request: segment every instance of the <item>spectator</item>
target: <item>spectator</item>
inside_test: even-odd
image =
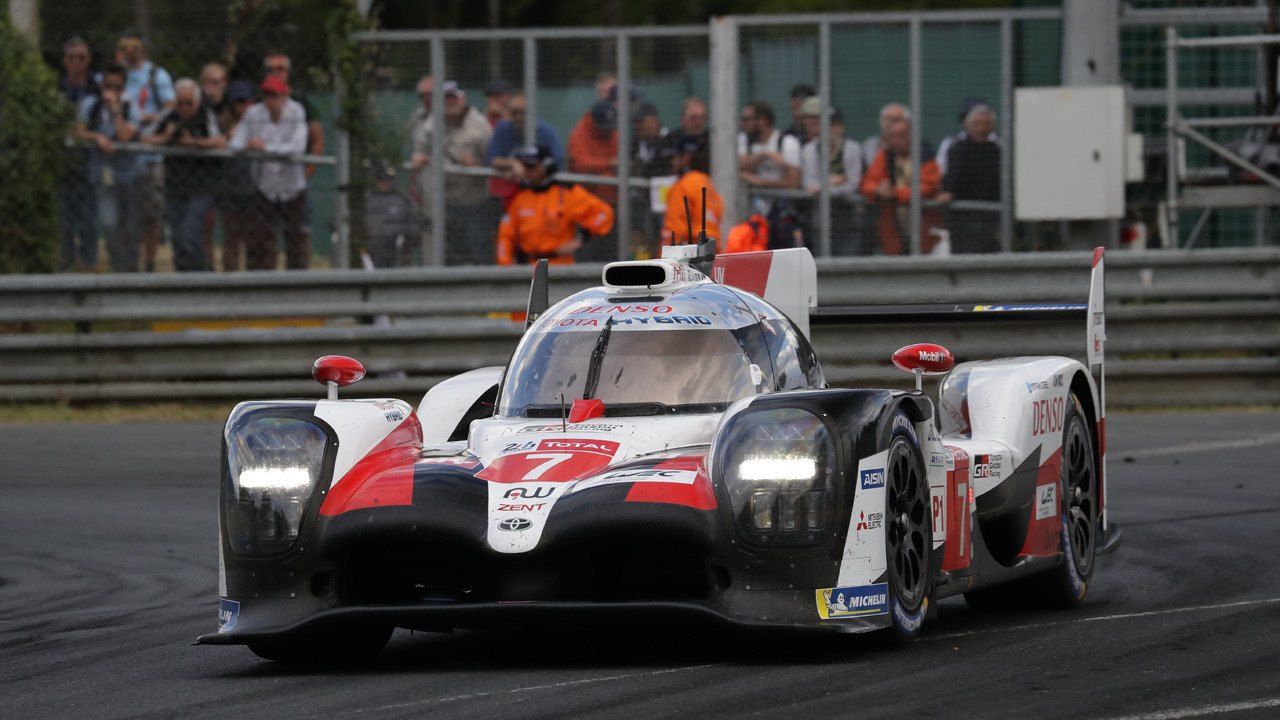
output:
[[[896,102],[883,105],[879,115],[879,134],[868,137],[862,144],[864,162],[868,164],[874,160],[877,154],[889,136],[894,127],[900,124],[909,122],[911,118],[911,113],[905,105]]]
[[[909,223],[911,180],[914,170],[910,156],[910,122],[901,122],[892,127],[884,147],[878,151],[861,181],[861,192],[873,206],[872,213],[875,218],[877,235],[882,253],[888,255],[902,255],[908,250],[904,240]],[[940,172],[929,148],[921,147],[920,192],[923,199],[931,198],[939,193],[941,180]],[[921,228],[922,253],[928,253],[936,241],[928,226],[936,225],[936,212],[926,210],[922,219]]]
[[[124,96],[137,113],[140,127],[149,127],[162,112],[173,105],[174,91],[172,79],[168,72],[147,59],[145,41],[141,34],[131,29],[121,34],[117,46],[117,53],[128,73]],[[163,199],[163,157],[156,154],[143,154],[142,159],[145,171],[142,212],[143,254],[144,268],[148,273],[154,270],[156,250],[162,239]]]
[[[827,172],[830,193],[840,196],[853,196],[858,192],[862,171],[862,155],[860,146],[853,140],[845,137],[845,126],[842,114],[832,108],[830,112],[829,129],[829,166]],[[821,101],[817,98],[809,98],[802,109],[802,120],[810,139],[802,149],[802,163],[804,188],[807,192],[815,194],[820,191],[822,173],[819,164],[819,144]]]
[[[784,135],[775,128],[774,110],[766,102],[757,101],[746,104],[740,117],[741,131],[738,138],[739,179],[752,189],[799,189],[801,185],[801,144],[795,136]],[[804,245],[805,231],[804,224],[794,202],[786,199],[773,200],[757,194],[752,200],[752,211],[763,215],[767,220],[773,247],[798,247]]]
[[[172,236],[175,271],[198,271],[210,269],[202,245],[203,228],[206,214],[213,208],[213,192],[220,182],[215,176],[220,164],[218,160],[184,155],[171,155],[165,160],[166,213]],[[192,150],[218,149],[226,146],[226,139],[221,133],[213,110],[202,103],[200,85],[190,78],[183,78],[175,83],[175,104],[161,114],[143,138],[143,142]]]
[[[411,138],[418,127],[422,125],[431,114],[433,98],[433,79],[431,75],[424,75],[418,82],[416,86],[416,92],[420,99],[420,106],[415,108],[410,115],[406,128],[406,134]]]
[[[97,265],[98,245],[95,193],[88,176],[88,153],[77,148],[71,152],[59,186],[61,245],[61,267],[64,271],[72,269],[91,270]],[[63,72],[59,79],[59,90],[73,110],[78,109],[86,97],[98,95],[98,87],[89,73],[90,47],[81,37],[73,36],[63,44]]]
[[[313,106],[305,95],[294,92],[290,82],[291,70],[291,59],[284,51],[274,50],[268,52],[263,61],[264,72],[267,77],[274,76],[280,79],[286,86],[291,88],[291,99],[300,104],[304,111],[306,121],[307,133],[306,154],[319,155],[324,152],[324,137],[323,126]],[[308,179],[315,173],[315,165],[306,165],[305,174]]]
[[[611,94],[616,90],[617,82],[616,74],[608,73],[601,73],[597,75],[595,83],[596,100],[609,100]]]
[[[741,131],[738,138],[739,178],[748,185],[757,188],[799,188],[801,180],[801,144],[795,136],[782,134],[775,127],[775,115],[770,105],[760,101],[746,104],[740,119]]]
[[[670,174],[672,167],[669,152],[668,129],[662,125],[656,106],[650,103],[642,104],[636,114],[634,136],[631,149],[632,171],[634,175],[642,177],[651,177]]]
[[[859,190],[862,172],[862,153],[858,143],[846,137],[843,116],[832,107],[829,122],[829,163],[826,174],[832,199],[830,216],[831,252],[835,255],[849,255],[861,252],[862,246],[861,218],[863,209],[853,201]],[[802,119],[809,134],[814,137],[802,149],[802,161],[805,190],[813,195],[820,192],[823,172],[820,163],[820,121],[821,103],[818,98],[809,98],[802,109]]]
[[[937,152],[937,158],[940,170],[944,178],[947,174],[949,166],[949,150],[952,144],[967,137],[966,120],[971,110],[979,106],[985,107],[989,110],[989,106],[984,100],[977,98],[966,98],[962,103],[958,118],[961,128],[958,133],[945,137],[939,144]],[[998,138],[994,131],[994,120],[989,135],[989,141],[998,143]]]
[[[515,195],[499,226],[497,242],[497,261],[503,265],[531,262],[546,258],[553,264],[572,264],[574,255],[583,245],[579,230],[597,237],[604,236],[613,229],[614,213],[610,206],[580,185],[555,182],[556,165],[549,148],[536,146],[522,149],[516,157],[522,164],[526,184]]]
[[[73,133],[77,138],[91,144],[88,166],[89,183],[95,188],[97,216],[100,232],[104,236],[112,269],[117,272],[137,272],[139,264],[139,224],[145,179],[141,158],[137,153],[116,152],[115,142],[131,142],[136,136],[138,129],[137,111],[125,95],[127,71],[122,66],[113,64],[102,73],[99,92],[87,96],[81,101]]]
[[[224,160],[221,174],[222,186],[215,196],[215,203],[222,219],[223,239],[222,268],[225,273],[242,270],[246,240],[253,231],[254,219],[252,208],[254,201],[254,186],[251,170],[251,161],[243,158]],[[253,85],[247,81],[239,80],[231,83],[227,91],[229,124],[224,135],[231,138],[252,103]],[[210,238],[205,244],[211,244],[212,224],[206,221],[205,234]]]
[[[494,226],[491,221],[492,213],[486,213],[486,178],[475,176],[456,175],[446,179],[445,198],[449,205],[446,215],[449,237],[456,240],[447,247],[449,263],[490,264],[493,257],[492,241]],[[450,163],[466,167],[482,167],[493,130],[484,115],[467,103],[466,94],[454,80],[443,83],[445,139],[444,146],[446,166]],[[415,131],[412,165],[416,171],[429,165],[434,123],[429,115]],[[432,189],[431,174],[423,171],[421,183],[424,214],[430,217]],[[461,239],[465,244],[458,246],[456,239]]]
[[[517,183],[523,177],[522,166],[514,157],[516,152],[529,144],[525,137],[526,125],[526,100],[523,93],[516,93],[511,99],[509,106],[511,118],[496,125],[485,155],[486,164],[504,174],[503,178],[490,178],[490,194],[502,201],[504,209],[519,187]],[[564,159],[562,145],[554,128],[539,118],[536,122],[536,145],[548,147],[557,165],[561,165]]]
[[[977,104],[970,108],[964,119],[965,135],[950,144],[948,155],[949,172],[943,177],[943,189],[953,200],[1000,202],[1001,180],[1000,147],[994,139],[995,114],[987,105]],[[952,208],[949,214],[952,252],[960,253],[996,252],[1000,250],[998,236],[998,212],[987,210],[965,210]]]
[[[684,238],[691,242],[698,242],[698,236],[688,238],[690,222],[694,233],[700,233],[704,216],[707,236],[718,241],[720,248],[726,246],[720,232],[720,223],[724,216],[723,200],[715,188],[709,175],[710,158],[707,139],[700,135],[689,135],[682,138],[672,159],[672,171],[680,177],[668,194],[662,233],[663,245],[675,244],[679,239]],[[702,201],[704,187],[706,191],[706,207]],[[688,199],[689,215],[685,215],[685,203]]]
[[[789,96],[790,103],[791,123],[783,132],[783,136],[793,136],[802,144],[812,139],[806,135],[801,110],[804,101],[818,94],[812,85],[802,83],[794,85],[791,90]]]
[[[398,266],[404,254],[406,242],[420,235],[420,220],[412,201],[396,187],[396,168],[386,164],[377,171],[374,187],[367,195],[365,210],[367,245],[366,249],[374,267],[389,268]]]
[[[246,270],[267,270],[276,268],[278,252],[275,236],[277,221],[282,225],[287,267],[292,270],[309,268],[311,250],[309,233],[304,221],[307,182],[304,169],[300,163],[274,159],[255,159],[250,168],[255,191],[251,205],[252,231],[246,238]],[[307,150],[307,126],[305,112],[301,104],[291,99],[289,86],[277,75],[268,75],[261,83],[262,101],[248,108],[233,133],[229,144],[232,149],[291,155],[301,154]]]
[[[510,104],[512,97],[512,90],[506,82],[501,80],[495,80],[486,87],[486,104],[485,115],[491,126],[495,126],[500,122],[510,119]]]
[[[227,96],[228,84],[228,73],[225,66],[217,62],[212,62],[204,65],[201,70],[199,78],[201,93],[204,105],[210,109],[218,121],[219,129],[225,137],[230,130],[231,104]]]
[[[573,172],[597,175],[614,175],[617,163],[617,128],[618,111],[614,103],[606,99],[597,101],[580,119],[571,131],[568,141],[569,170]],[[617,188],[612,185],[589,185],[586,189],[613,205],[617,199]]]
[[[698,97],[689,97],[682,102],[680,112],[680,122],[678,131],[668,133],[667,137],[668,145],[664,150],[664,154],[669,158],[676,154],[679,145],[684,137],[696,135],[710,138],[707,127],[708,119],[707,106]]]

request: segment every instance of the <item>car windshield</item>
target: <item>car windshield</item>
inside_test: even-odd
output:
[[[604,402],[607,414],[609,406],[647,406],[656,412],[709,411],[709,406],[723,406],[758,391],[770,371],[753,365],[738,336],[749,329],[627,329],[606,325],[610,330],[592,331],[545,332],[528,340],[513,359],[505,380],[499,413],[513,416],[559,414],[562,394],[565,404],[586,396],[590,384],[595,385],[591,396]]]

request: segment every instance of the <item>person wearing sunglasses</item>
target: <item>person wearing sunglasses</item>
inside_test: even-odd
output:
[[[87,175],[88,156],[86,150],[76,150],[70,154],[59,184],[61,250],[61,270],[88,270],[97,265],[98,249],[95,193]],[[86,41],[75,35],[63,44],[63,71],[59,79],[59,91],[73,108],[77,108],[85,97],[98,94],[97,85],[89,72],[90,49]]]
[[[523,148],[515,154],[515,159],[521,164],[525,183],[512,199],[499,225],[497,241],[497,260],[499,264],[508,265],[547,259],[553,264],[573,264],[575,254],[583,245],[582,235],[601,237],[612,231],[615,220],[613,207],[579,184],[556,182],[557,162],[549,147],[540,145]]]
[[[212,110],[202,103],[202,94],[199,83],[190,78],[181,78],[175,85],[176,100],[173,107],[163,112],[141,140],[146,143],[182,148],[188,153],[167,156],[165,160],[165,187],[166,213],[173,239],[174,269],[178,271],[198,271],[209,270],[202,244],[204,218],[213,206],[213,191],[219,182],[220,159],[199,157],[195,151],[223,148],[227,144]]]

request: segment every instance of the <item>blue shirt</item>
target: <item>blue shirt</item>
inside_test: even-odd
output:
[[[103,168],[109,165],[112,184],[134,179],[140,174],[143,157],[140,153],[118,151],[107,157],[95,147],[89,150],[88,178],[93,185],[104,185],[107,179]],[[115,120],[98,95],[88,95],[82,99],[77,112],[77,120],[85,124],[88,130],[100,133],[113,140],[117,140]],[[131,101],[123,100],[120,109],[126,123],[136,126],[138,122],[137,113]],[[97,113],[94,118],[95,105]]]
[[[486,155],[486,164],[490,164],[495,158],[511,156],[519,149],[527,144],[523,137],[523,128],[518,128],[511,120],[505,120],[498,123],[495,127],[489,143]],[[558,166],[564,167],[563,149],[555,129],[542,120],[538,120],[536,127],[537,144],[549,148]]]
[[[158,114],[164,105],[175,100],[175,92],[173,82],[169,73],[148,60],[143,62],[139,68],[128,70],[123,97],[131,103],[141,116]],[[155,68],[153,89],[152,72],[153,66]]]

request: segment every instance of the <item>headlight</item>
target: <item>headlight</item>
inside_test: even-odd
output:
[[[739,534],[752,543],[771,546],[799,546],[820,544],[832,521],[835,499],[836,446],[825,422],[811,411],[795,407],[779,407],[745,412],[732,419],[717,442],[719,456],[715,461],[729,495]]]
[[[297,539],[306,507],[323,472],[327,437],[324,431],[314,423],[302,419],[275,417],[259,417],[243,422],[232,420],[226,434],[227,475],[224,495],[226,528],[231,549],[239,555],[265,556],[278,555],[288,550]]]

